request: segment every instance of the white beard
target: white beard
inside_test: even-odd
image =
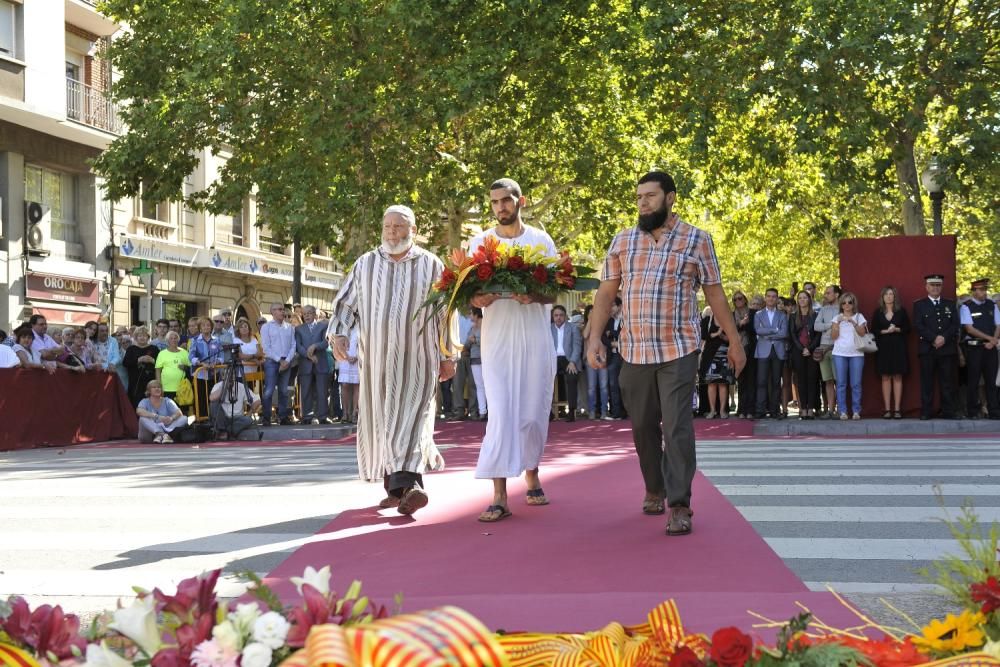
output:
[[[413,243],[412,234],[394,243],[391,243],[383,239],[382,244],[382,249],[388,254],[392,255],[405,253],[412,247]]]

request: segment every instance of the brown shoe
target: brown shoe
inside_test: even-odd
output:
[[[642,506],[643,513],[647,515],[661,515],[665,513],[665,506],[663,498],[647,496],[644,499]]]
[[[668,521],[665,533],[669,536],[677,536],[689,534],[692,529],[692,522],[693,512],[690,508],[680,506],[678,507],[671,507]]]
[[[386,509],[396,507],[400,504],[400,498],[397,497],[390,494],[379,502],[378,507],[381,509]]]
[[[420,509],[426,506],[428,502],[428,496],[418,485],[405,491],[399,501],[397,509],[399,514],[407,515],[411,515]]]

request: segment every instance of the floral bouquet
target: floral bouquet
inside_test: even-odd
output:
[[[243,575],[256,584],[247,592],[258,601],[230,605],[216,598],[215,587],[221,569],[182,581],[172,596],[156,588],[152,592],[136,588],[137,597],[130,606],[97,615],[90,627],[82,632],[78,616],[64,613],[60,606],[42,605],[32,611],[22,597],[12,597],[6,602],[0,600],[0,664],[22,667],[71,666],[104,667],[275,667],[304,646],[313,626],[334,624],[348,627],[389,616],[387,608],[371,604],[360,594],[361,582],[354,581],[342,597],[330,590],[330,567],[317,570],[307,567],[303,577],[292,577],[302,600],[286,607],[254,574]]]
[[[536,294],[553,297],[564,291],[588,291],[599,287],[599,281],[590,277],[594,272],[592,268],[575,266],[568,252],[561,252],[556,259],[547,255],[542,246],[513,246],[502,242],[490,236],[471,256],[461,249],[454,249],[448,257],[448,264],[424,305],[430,305],[434,316],[444,309],[449,316],[456,310],[467,308],[473,296],[479,293],[494,293],[507,298],[517,294]]]

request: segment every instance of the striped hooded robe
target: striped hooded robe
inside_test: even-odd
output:
[[[429,311],[421,306],[443,271],[443,262],[415,244],[401,260],[395,262],[381,247],[361,255],[350,270],[333,304],[327,336],[348,336],[355,327],[359,334],[360,393],[357,444],[359,476],[366,481],[382,481],[385,475],[402,471],[417,473],[444,468],[444,462],[433,441],[436,397],[440,366],[439,333],[444,318],[435,317],[428,321]]]

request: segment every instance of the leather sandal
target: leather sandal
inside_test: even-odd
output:
[[[642,509],[643,513],[647,515],[661,515],[665,513],[665,504],[663,498],[647,498],[643,500]]]
[[[538,506],[550,504],[542,488],[540,487],[536,489],[528,489],[526,493],[526,504]]]
[[[670,507],[670,515],[665,532],[667,536],[677,536],[689,534],[692,529],[692,523],[693,511],[687,507]]]
[[[400,498],[397,497],[390,494],[379,502],[378,507],[381,509],[386,509],[396,507],[400,504]]]
[[[512,512],[506,507],[502,505],[491,505],[478,517],[478,521],[490,523],[499,521],[505,518],[512,516]]]
[[[414,486],[404,492],[399,501],[397,508],[398,513],[404,515],[411,515],[419,509],[427,505],[428,501],[428,495],[418,486]]]

